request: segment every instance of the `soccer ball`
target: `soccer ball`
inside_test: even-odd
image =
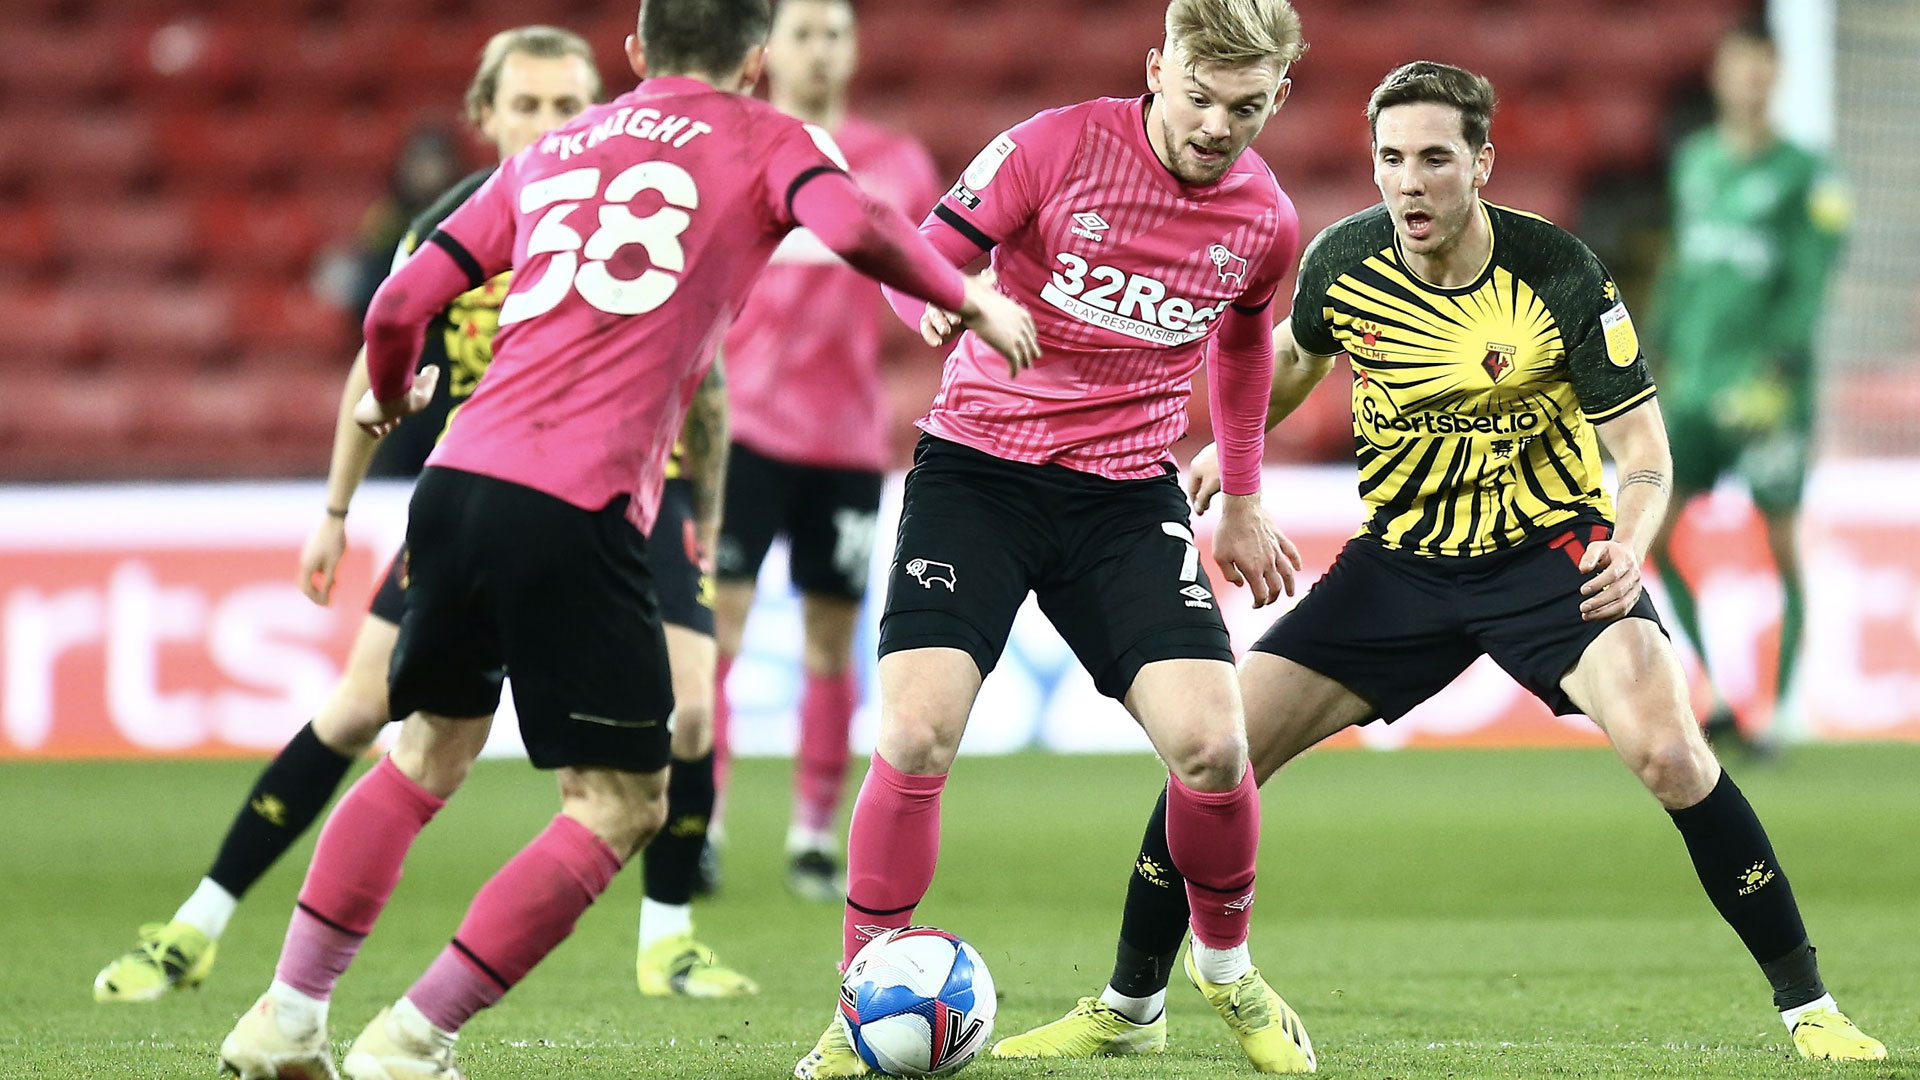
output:
[[[942,1076],[958,1070],[980,1053],[991,1036],[997,1003],[993,981],[978,950],[953,934],[930,927],[904,927],[874,937],[858,952],[848,967],[841,987],[840,1022],[858,1055],[870,1067],[883,1074],[900,1077]]]

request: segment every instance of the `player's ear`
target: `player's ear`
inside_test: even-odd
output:
[[[626,36],[624,43],[624,49],[632,71],[640,79],[646,78],[648,73],[643,43],[637,32]]]
[[[1495,151],[1493,144],[1489,142],[1483,145],[1476,156],[1473,181],[1476,189],[1482,187],[1490,181],[1494,163]]]
[[[1164,56],[1159,48],[1152,48],[1147,55],[1146,62],[1146,77],[1147,87],[1150,93],[1158,94],[1163,92],[1162,68],[1164,63]]]
[[[740,72],[740,92],[751,92],[760,80],[764,70],[766,51],[765,45],[756,45],[749,50]]]
[[[1276,88],[1273,101],[1269,113],[1269,117],[1277,112],[1289,97],[1292,84],[1290,78],[1286,77],[1284,70]]]

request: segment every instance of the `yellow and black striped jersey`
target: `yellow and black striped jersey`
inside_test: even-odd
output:
[[[1469,556],[1514,546],[1532,534],[1579,516],[1613,517],[1593,425],[1621,416],[1656,394],[1630,318],[1604,266],[1583,242],[1539,216],[1482,203],[1495,242],[1485,268],[1468,286],[1441,289],[1417,278],[1400,255],[1390,214],[1381,204],[1329,226],[1311,243],[1303,258],[1291,319],[1294,340],[1315,355],[1349,354],[1354,372],[1352,403],[1360,489],[1369,515],[1359,534],[1419,555]]]

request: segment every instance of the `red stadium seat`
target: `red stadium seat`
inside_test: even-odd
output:
[[[313,217],[298,200],[289,197],[231,196],[204,201],[195,208],[196,230],[201,249],[218,265],[249,273],[255,273],[286,279],[305,277],[322,234]]]
[[[7,346],[6,360],[9,373],[21,370],[70,368],[85,365],[98,355],[104,320],[70,290],[34,289],[0,290],[0,327],[5,327]],[[14,395],[11,383],[0,399]]]
[[[194,241],[194,227],[188,206],[162,199],[144,198],[128,201],[90,199],[55,203],[52,215],[58,245],[69,260],[74,272],[96,281],[105,279],[145,281],[178,273],[196,265],[198,255]]]
[[[126,368],[179,373],[220,363],[232,356],[233,348],[231,303],[223,290],[209,286],[177,286],[158,288],[128,287],[96,291],[90,297],[103,321],[108,363]]]

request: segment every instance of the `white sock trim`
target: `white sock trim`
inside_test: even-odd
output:
[[[430,1021],[409,998],[402,996],[392,1007],[389,1015],[393,1021],[398,1024],[403,1032],[420,1041],[441,1045],[452,1044],[458,1037],[458,1032],[449,1032],[439,1028]]]
[[[199,930],[209,938],[217,941],[223,934],[238,905],[238,900],[210,878],[203,877],[195,890],[174,914],[174,921],[185,923]]]
[[[1146,997],[1134,997],[1122,994],[1109,985],[1099,996],[1099,1000],[1136,1025],[1149,1025],[1164,1013],[1166,994],[1164,989]]]
[[[328,1000],[315,998],[277,979],[269,985],[266,996],[275,1003],[277,1021],[284,1035],[297,1038],[317,1028],[323,1031],[327,1025],[329,1006]]]
[[[1205,945],[1196,938],[1192,941],[1191,952],[1195,968],[1202,980],[1217,985],[1234,982],[1246,974],[1252,967],[1248,945],[1244,943],[1228,949],[1217,949]]]
[[[1781,1017],[1788,1031],[1792,1032],[1804,1015],[1815,1010],[1824,1009],[1838,1011],[1836,1002],[1831,994],[1826,994],[1816,1000],[1794,1008],[1781,1011]]]
[[[838,854],[839,844],[836,832],[831,828],[813,829],[795,823],[790,825],[785,842],[785,851],[787,855],[792,856],[808,852],[819,852],[831,855]]]
[[[639,930],[639,949],[644,952],[656,943],[667,938],[692,932],[691,904],[666,904],[642,897]]]

